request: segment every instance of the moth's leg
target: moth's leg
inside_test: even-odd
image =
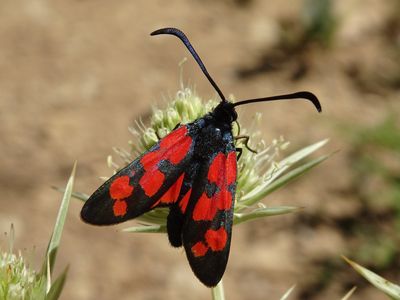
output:
[[[242,154],[242,150],[243,152],[242,148],[236,148],[236,152],[238,152],[237,158],[237,162],[239,160]]]
[[[257,154],[257,151],[253,149],[248,145],[250,137],[246,135],[238,135],[240,136],[235,136],[234,139],[237,140],[243,139],[244,140],[244,144],[247,149],[253,153]]]

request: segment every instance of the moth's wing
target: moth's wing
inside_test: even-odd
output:
[[[190,164],[185,168],[185,171],[183,181],[179,195],[177,201],[171,205],[167,220],[167,228],[168,236],[170,244],[174,247],[180,247],[183,245],[182,238],[182,229],[184,224],[186,211],[192,192],[193,185],[198,173],[201,166],[201,162],[197,160],[192,160]]]
[[[206,161],[200,168],[193,186],[188,206],[185,212],[185,219],[182,231],[182,238],[187,257],[193,271],[200,281],[207,286],[216,286],[221,279],[225,271],[229,255],[233,218],[234,201],[236,188],[237,167],[236,152],[233,143],[233,139],[230,139],[228,143],[225,143],[224,148],[220,151],[210,155]]]
[[[81,217],[85,222],[97,225],[106,225],[118,223],[137,217],[157,206],[169,206],[177,200],[183,180],[185,167],[190,163],[193,154],[194,142],[191,124],[186,124],[176,129],[162,139],[148,151],[118,172],[108,180],[99,188],[95,191],[85,203],[81,212]]]

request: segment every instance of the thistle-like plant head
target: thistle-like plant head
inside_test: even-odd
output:
[[[45,295],[45,279],[33,270],[30,267],[20,252],[17,254],[13,254],[14,234],[14,230],[12,225],[8,239],[9,246],[7,251],[4,251],[4,249],[0,248],[0,299],[7,299],[11,300],[24,299],[44,299]]]

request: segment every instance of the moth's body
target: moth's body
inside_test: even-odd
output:
[[[224,273],[229,253],[236,183],[236,155],[231,125],[226,119],[220,119],[221,112],[217,109],[191,123],[182,125],[161,140],[148,151],[121,170],[107,181],[87,200],[81,214],[83,220],[96,225],[108,225],[122,222],[140,215],[156,207],[170,206],[170,213],[167,220],[168,237],[172,246],[177,247],[184,245],[190,264],[201,281],[207,285],[212,286],[218,282]],[[165,152],[159,155],[163,143],[169,145],[171,149],[176,151],[184,147],[184,155],[174,156]],[[152,174],[148,178],[156,181],[155,184],[160,186],[154,194],[146,180],[142,181],[148,171]],[[156,178],[163,178],[162,182],[158,182]],[[131,189],[131,194],[123,192]],[[123,183],[121,179],[130,179]],[[213,273],[212,279],[207,275]],[[228,115],[230,121],[233,114]],[[123,194],[120,198],[117,194]],[[225,181],[228,176],[229,182]],[[169,192],[172,187],[174,191]]]

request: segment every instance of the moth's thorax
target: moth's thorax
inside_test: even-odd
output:
[[[197,128],[196,131],[196,154],[199,154],[203,159],[207,159],[208,157],[212,156],[216,153],[230,151],[234,149],[233,141],[232,128],[231,123],[225,119],[221,119],[221,115],[215,114],[215,109],[214,111],[200,119],[195,122]]]

